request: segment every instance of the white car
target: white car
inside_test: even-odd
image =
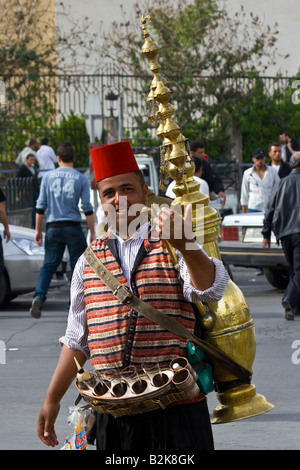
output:
[[[0,281],[0,304],[4,301],[10,300],[20,295],[34,291],[40,269],[42,267],[44,259],[44,246],[37,246],[34,240],[35,232],[33,229],[13,225],[9,225],[11,235],[11,239],[7,244],[3,237],[3,227],[0,223],[0,232],[2,236],[2,242],[4,258],[4,274]],[[52,279],[50,287],[59,287],[65,285],[68,281],[67,276],[56,276]]]
[[[262,268],[270,284],[279,289],[285,289],[289,280],[288,265],[285,256],[280,245],[277,245],[274,235],[271,236],[271,250],[265,250],[262,246],[263,237],[261,233],[263,225],[264,215],[263,211],[258,213],[233,214],[224,217],[221,227],[221,238],[219,246],[222,259],[225,265],[230,266],[230,265],[254,268]]]

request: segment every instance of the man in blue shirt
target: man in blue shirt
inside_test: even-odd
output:
[[[67,245],[69,253],[72,274],[78,258],[87,247],[85,236],[81,227],[81,214],[78,206],[80,198],[82,206],[91,235],[91,241],[95,239],[94,218],[93,207],[90,201],[90,192],[89,183],[86,177],[73,168],[75,156],[71,143],[67,141],[61,143],[57,150],[58,168],[45,174],[42,180],[39,197],[36,206],[36,227],[35,242],[39,245],[43,244],[42,223],[46,211],[45,257],[43,266],[40,271],[30,312],[34,318],[40,318],[42,306],[45,301],[52,277],[62,260],[65,248]]]

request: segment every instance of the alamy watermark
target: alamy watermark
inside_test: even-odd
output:
[[[4,342],[5,341],[0,340],[0,365],[2,364],[6,364],[6,346]]]
[[[300,364],[300,340],[294,340],[291,347],[296,350],[292,353],[292,355],[291,359],[293,364],[296,365]]]
[[[118,205],[106,204],[102,204],[109,225],[120,237],[125,239],[133,237],[141,227],[148,223],[150,228],[146,236],[153,240],[161,238],[172,242],[172,240],[186,240],[185,250],[194,250],[198,248],[193,241],[202,246],[204,242],[204,204],[187,205],[183,207],[179,204],[170,207],[165,204],[159,205],[154,204],[149,208],[142,204],[138,203],[128,205],[127,196],[120,196]]]

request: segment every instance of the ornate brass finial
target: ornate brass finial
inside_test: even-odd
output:
[[[172,95],[168,82],[159,72],[161,68],[157,60],[157,56],[159,48],[151,38],[146,27],[146,23],[150,19],[149,15],[142,17],[141,22],[145,41],[142,48],[143,55],[150,60],[150,69],[154,75],[150,85],[150,91],[147,100],[151,105],[150,117],[152,124],[159,124],[157,130],[157,136],[163,142],[160,151],[161,156],[160,173],[160,188],[164,189],[166,184],[170,177],[175,180],[176,184],[173,190],[176,196],[173,204],[179,204],[183,207],[189,203],[195,204],[199,203],[205,205],[205,211],[210,213],[210,217],[219,222],[219,218],[217,212],[208,205],[209,200],[207,196],[199,192],[199,184],[194,178],[194,164],[190,157],[188,140],[182,135],[180,126],[173,120],[174,108],[169,102]],[[194,222],[194,227],[202,225],[198,223]]]

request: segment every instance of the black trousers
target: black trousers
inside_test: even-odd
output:
[[[296,308],[300,309],[300,233],[297,233],[282,237],[281,242],[284,253],[289,265],[290,276],[288,285],[285,291],[284,298],[289,300],[292,308]]]
[[[97,429],[96,446],[97,450],[134,450],[140,453],[150,451],[183,451],[214,450],[213,438],[209,414],[206,399],[201,401],[193,404],[173,406],[169,406],[164,410],[157,410],[145,413],[115,418],[110,415],[102,414],[97,413]]]
[[[4,257],[2,243],[2,238],[0,235],[0,278],[3,275],[4,271]]]

